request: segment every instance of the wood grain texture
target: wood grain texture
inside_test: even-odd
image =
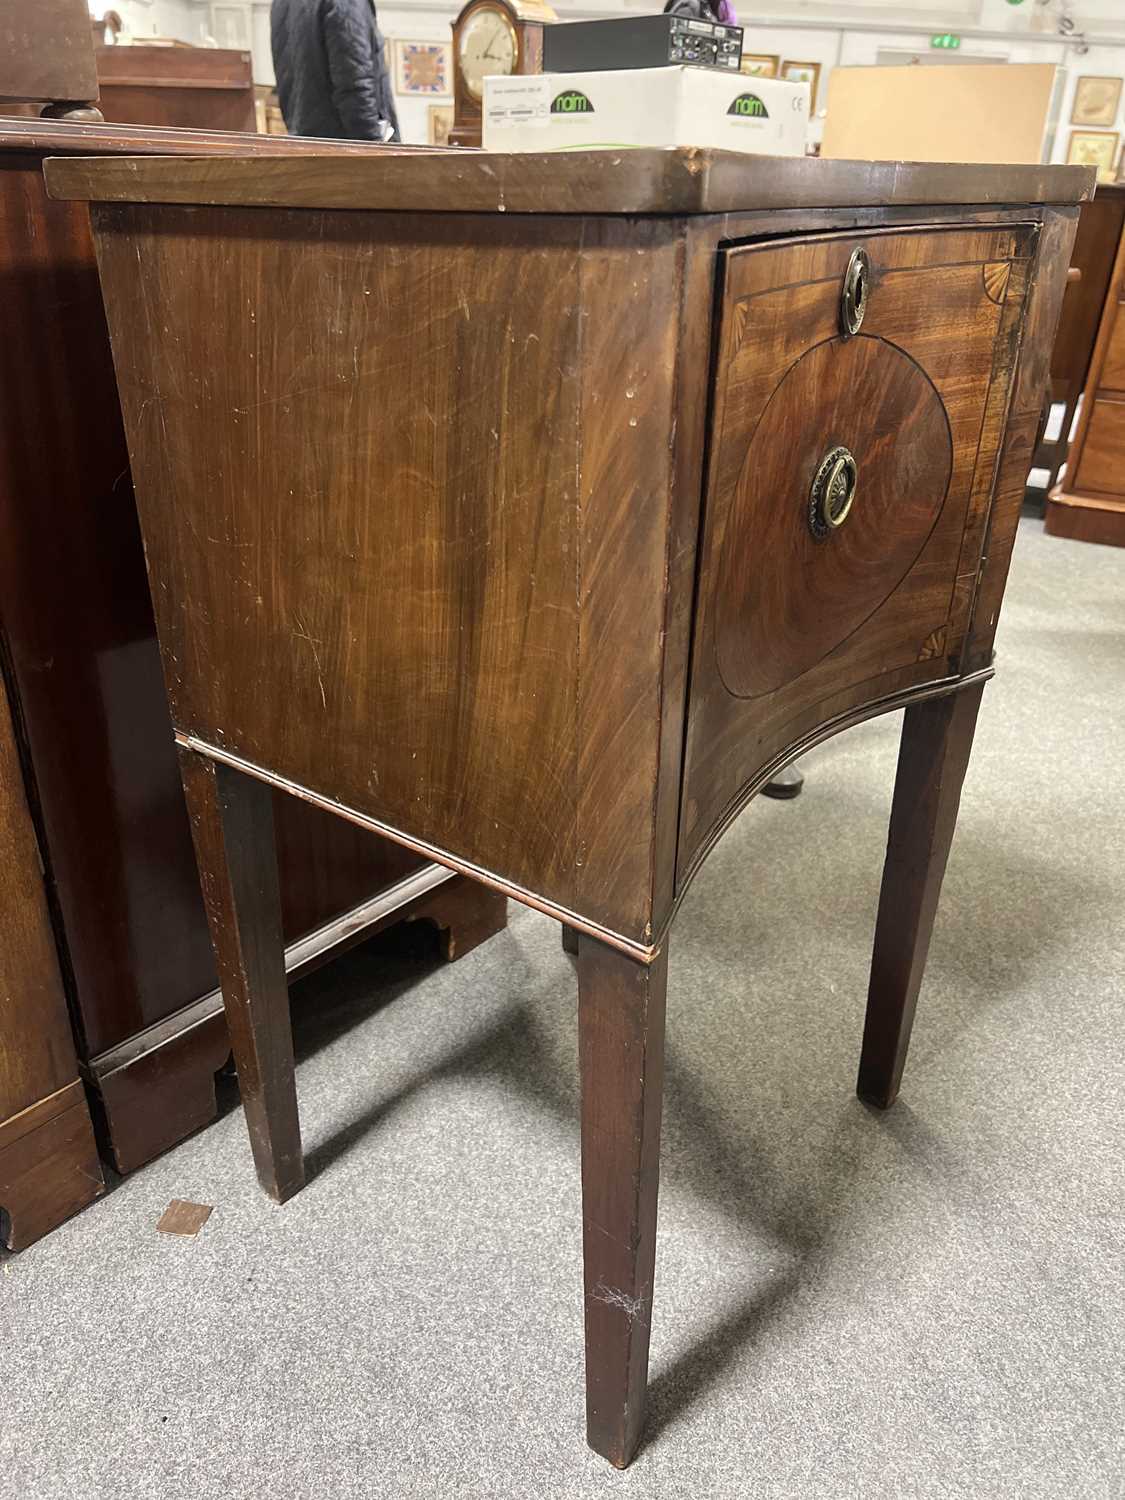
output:
[[[1071,267],[1080,270],[1079,280],[1067,284],[1051,359],[1052,386],[1080,393],[1086,380],[1094,345],[1101,320],[1125,220],[1125,185],[1099,184],[1095,197],[1082,205],[1071,255]]]
[[[618,1467],[625,1467],[634,1455],[643,1427],[655,1260],[667,963],[666,953],[644,966],[582,934],[578,944],[579,1036],[582,1101],[582,1181],[588,1444]]]
[[[714,836],[773,759],[817,725],[861,704],[954,674],[951,659],[967,627],[977,564],[1003,426],[1035,228],[1013,225],[830,236],[728,251],[716,382],[714,428],[702,541],[677,884],[681,890]],[[826,449],[846,443],[859,461],[859,485],[852,515],[836,535],[814,541],[807,522],[810,482]],[[839,286],[856,245],[866,247],[873,265],[868,310],[859,336],[845,343],[838,337]],[[985,288],[983,269],[1001,262],[1013,268],[1000,306]],[[923,648],[940,635],[948,648],[940,654]]]
[[[256,126],[250,52],[240,50],[212,48],[174,48],[133,45],[123,47],[114,45],[95,49],[100,94],[99,107],[105,120],[130,124],[254,133]]]
[[[181,767],[203,893],[213,942],[242,1101],[259,1180],[269,1195],[282,1203],[304,1184],[304,1169],[295,1087],[292,1039],[283,949],[271,793],[262,785],[201,757],[181,752]]]
[[[977,585],[972,602],[972,613],[959,664],[962,674],[987,666],[992,657],[992,648],[1043,404],[1048,387],[1051,355],[1076,227],[1077,209],[1047,209],[1028,271],[1027,312],[1023,322],[1014,377],[990,501]]]
[[[1125,545],[1125,315],[1125,229],[1121,229],[1083,394],[1082,409],[1064,480],[1047,502],[1047,529],[1050,534],[1112,545]]]
[[[1056,437],[1040,439],[1033,466],[1048,470],[1044,487],[1049,491],[1055,487],[1060,469],[1067,460],[1076,409],[1090,370],[1093,352],[1111,281],[1112,272],[1125,221],[1125,186],[1101,184],[1094,198],[1082,205],[1071,257],[1071,269],[1078,279],[1068,279],[1051,359],[1050,380],[1051,400],[1063,406]]]
[[[98,97],[93,40],[87,0],[8,0],[0,10],[0,99],[38,101],[93,101]]]
[[[1113,546],[1125,546],[1125,506],[1111,500],[1063,494],[1055,491],[1048,497],[1044,527],[1049,535],[1075,540]]]
[[[120,1066],[114,1055],[136,1037],[214,991],[217,984],[168,714],[130,473],[87,210],[46,197],[41,161],[50,152],[289,150],[353,151],[353,145],[21,120],[0,121],[0,448],[0,596],[13,701],[17,703],[34,787],[37,823],[72,990],[79,1052],[95,1081]],[[387,888],[426,860],[293,799],[278,797],[276,815],[285,933],[290,942]],[[118,1164],[138,1165],[172,1144],[172,1122],[194,1129],[213,1116],[213,1071],[227,1053],[221,1021],[208,1039],[194,1025],[160,1057],[137,1062],[124,1104],[125,1080],[99,1102],[108,1128],[102,1142]],[[142,1074],[153,1091],[148,1105],[140,1095]]]
[[[1109,325],[1109,337],[1099,378],[1099,390],[1125,396],[1125,317],[1121,315],[1122,301],[1114,301],[1107,310]]]
[[[1094,399],[1077,459],[1075,489],[1077,493],[1109,498],[1118,496],[1125,500],[1125,401],[1099,396]]]
[[[99,252],[122,359],[121,378],[174,724],[182,733],[309,788],[447,855],[462,858],[643,943],[651,936],[652,836],[642,833],[659,777],[665,602],[680,285],[677,236],[662,220],[639,226],[418,218],[383,221],[378,244],[358,215],[324,215],[310,239],[302,219],[256,211],[236,227],[219,211],[96,208],[107,218]],[[114,295],[137,278],[136,245],[142,245],[142,300]],[[137,339],[152,318],[176,341]],[[329,785],[324,781],[323,743],[337,747]],[[243,358],[219,355],[233,329]],[[426,306],[423,321],[402,319],[402,306]]]
[[[898,1094],[919,993],[983,689],[982,685],[909,708],[905,714],[877,921],[871,977],[857,1089],[861,1099],[887,1109]]]
[[[655,847],[650,830],[660,768],[663,650],[674,453],[667,436],[676,426],[677,318],[681,300],[682,246],[661,223],[621,233],[615,225],[602,225],[585,237],[581,264],[582,402],[580,413],[579,547],[576,760],[576,878],[567,903],[595,920],[651,942]]]
[[[39,852],[28,804],[9,702],[0,676],[0,904],[4,933],[0,954],[0,1121],[9,1119],[76,1081],[76,1059],[43,881]]]
[[[44,887],[39,852],[26,795],[9,701],[0,675],[0,920],[4,926],[0,950],[0,1209],[8,1216],[7,1247],[17,1250],[33,1241],[105,1190],[88,1109],[81,1083]]]
[[[274,155],[358,155],[393,152],[404,148],[322,138],[256,135],[248,137],[245,133],[133,125],[116,122],[95,123],[54,119],[1,117],[0,122],[0,151],[38,152],[51,157],[78,155],[85,158],[127,155],[205,156],[222,153],[255,158]],[[414,155],[429,148],[409,148]],[[37,168],[42,178],[42,161]]]
[[[1019,414],[1042,370],[1024,352],[1043,348],[1060,301],[1073,216],[1036,205],[943,207],[941,196],[971,179],[958,168],[922,169],[911,180],[936,196],[912,221],[903,201],[865,210],[865,183],[908,194],[911,172],[724,161],[704,152],[587,158],[428,157],[409,181],[397,156],[381,172],[314,167],[261,181],[241,171],[117,174],[93,210],[176,728],[201,816],[200,861],[241,1027],[267,1037],[284,1012],[275,904],[251,879],[267,846],[268,788],[285,791],[506,891],[577,930],[589,1441],[615,1464],[627,1464],[641,1435],[654,1265],[667,925],[692,869],[745,799],[803,746],[895,706],[910,710],[888,876],[902,920],[881,927],[875,1027],[893,1079],[928,937],[968,740],[967,715],[992,664],[962,666],[1010,405]],[[803,536],[772,532],[779,511],[807,526],[808,463],[839,428],[866,461],[873,523],[803,598],[811,621],[784,618],[810,563]],[[867,322],[852,348],[835,357],[842,276],[858,243],[873,260]],[[256,1121],[256,1151],[300,1159],[290,1062],[273,1051],[279,1114]],[[826,366],[769,432],[770,400],[807,358]],[[747,695],[727,691],[715,658],[720,618],[741,641],[731,668]],[[842,196],[803,212],[795,204],[832,182]],[[245,801],[227,810],[216,787],[237,784]],[[699,215],[698,205],[726,201],[743,211]],[[1007,171],[972,180],[1008,192]]]
[[[33,1128],[23,1129],[23,1116],[0,1124],[0,1220],[6,1220],[2,1241],[10,1251],[24,1250],[106,1191],[88,1108],[81,1083],[75,1081],[56,1097],[72,1102],[65,1108],[47,1111]]]
[[[46,167],[51,195],[97,202],[280,206],[310,209],[359,209],[441,213],[694,214],[817,207],[1072,202],[1092,196],[1093,169],[1061,166],[993,166],[829,161],[816,158],[771,158],[708,149],[684,148],[508,154],[446,150],[395,153],[364,163],[326,158],[259,161],[59,160]]]

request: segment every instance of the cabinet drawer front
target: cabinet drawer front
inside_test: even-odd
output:
[[[825,719],[886,695],[955,672],[969,618],[1018,339],[1034,226],[1019,224],[829,236],[740,247],[726,252],[692,673],[679,866],[683,874],[762,766]],[[866,304],[859,331],[844,333],[843,284],[858,250],[869,262]],[[836,501],[826,509],[817,474],[837,481]]]
[[[1079,458],[1074,485],[1076,492],[1113,496],[1125,496],[1125,400],[1096,399]]]

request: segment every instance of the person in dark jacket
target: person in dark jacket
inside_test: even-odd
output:
[[[373,0],[271,0],[271,46],[281,110],[288,130],[294,135],[378,141],[400,138],[382,35],[378,28]]]

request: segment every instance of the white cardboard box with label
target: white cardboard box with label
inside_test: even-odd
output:
[[[672,66],[644,69],[519,76],[487,76],[484,81],[483,147],[500,152],[539,152],[571,149],[690,146],[723,148],[767,155],[804,155],[807,135],[809,92],[808,84],[758,78],[701,67]]]

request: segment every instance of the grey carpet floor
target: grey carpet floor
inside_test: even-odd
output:
[[[509,931],[450,968],[377,946],[360,950],[298,988],[299,1096],[313,1175],[304,1193],[281,1209],[258,1192],[237,1107],[26,1253],[0,1264],[0,1496],[23,1500],[86,1497],[692,1497],[1116,1497],[1125,1495],[1124,1101],[1125,1074],[1125,552],[1056,541],[1025,521],[1000,639],[1000,676],[987,690],[902,1096],[889,1115],[872,1115],[852,1095],[898,725],[892,718],[854,730],[808,756],[806,794],[794,804],[756,802],[716,850],[681,911],[671,950],[667,1096],[648,1441],[631,1470],[618,1475],[583,1446],[574,976],[554,923],[513,905]],[[154,1225],[173,1196],[216,1205],[197,1239],[162,1236]]]

